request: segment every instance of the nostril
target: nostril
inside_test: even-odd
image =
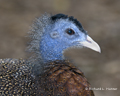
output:
[[[89,43],[93,43],[91,41],[87,40]]]

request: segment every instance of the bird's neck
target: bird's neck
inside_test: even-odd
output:
[[[46,63],[51,61],[60,60],[64,60],[63,52],[63,48],[60,48],[63,46],[61,45],[62,46],[58,45],[58,42],[51,43],[49,43],[53,41],[49,41],[45,42],[47,41],[42,41],[40,44],[40,52],[43,62]],[[45,39],[44,38],[44,40],[45,40]]]
[[[49,47],[47,50],[43,49],[42,51],[41,49],[41,55],[44,63],[50,62],[50,61],[63,60],[63,54],[59,52],[55,51],[54,47],[53,50],[49,50]],[[50,49],[51,49],[51,48],[50,47]],[[59,53],[59,54],[58,55],[58,53]]]

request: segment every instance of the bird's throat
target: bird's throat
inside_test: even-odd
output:
[[[48,63],[46,62],[58,60],[63,60],[64,59],[63,52],[64,49],[60,47],[62,46],[58,46],[56,43],[56,45],[44,43],[45,44],[41,44],[40,49],[40,53],[43,60],[43,62]]]
[[[45,50],[41,50],[41,55],[44,63],[50,62],[50,61],[63,60],[64,58],[63,54],[62,53],[62,52],[57,51],[57,52],[54,50],[47,50],[49,51]]]

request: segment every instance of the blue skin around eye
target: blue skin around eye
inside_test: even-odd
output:
[[[57,21],[54,25],[47,27],[48,28],[44,30],[47,31],[43,35],[41,39],[40,46],[40,52],[42,57],[44,61],[44,62],[48,62],[50,59],[50,61],[53,60],[51,61],[58,60],[63,60],[63,51],[68,48],[73,47],[78,45],[78,42],[76,41],[85,41],[86,39],[86,34],[85,34],[78,29],[72,22],[63,20],[59,20],[61,21]],[[58,32],[59,36],[58,38],[51,38],[50,33],[51,32],[53,32],[54,31]],[[67,32],[66,34],[66,29],[68,29],[68,28],[72,29],[75,33],[74,35],[69,35]],[[69,30],[70,33],[73,31]]]

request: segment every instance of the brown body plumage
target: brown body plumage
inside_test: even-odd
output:
[[[20,59],[0,59],[0,96],[11,96],[15,95],[16,96],[94,96],[93,91],[91,90],[87,90],[85,89],[90,87],[90,85],[82,72],[79,70],[68,61],[55,61],[48,64],[44,67],[44,72],[42,75],[34,76],[32,72],[32,68],[27,64],[26,60]]]
[[[85,90],[87,89],[91,86],[90,85],[82,72],[79,70],[68,61],[53,61],[55,62],[51,62],[46,68],[45,66],[45,72],[42,76],[42,78],[44,78],[42,83],[41,83],[45,91],[43,94],[48,94],[44,96],[47,96],[49,94],[51,96],[94,96],[94,95],[92,90]]]

